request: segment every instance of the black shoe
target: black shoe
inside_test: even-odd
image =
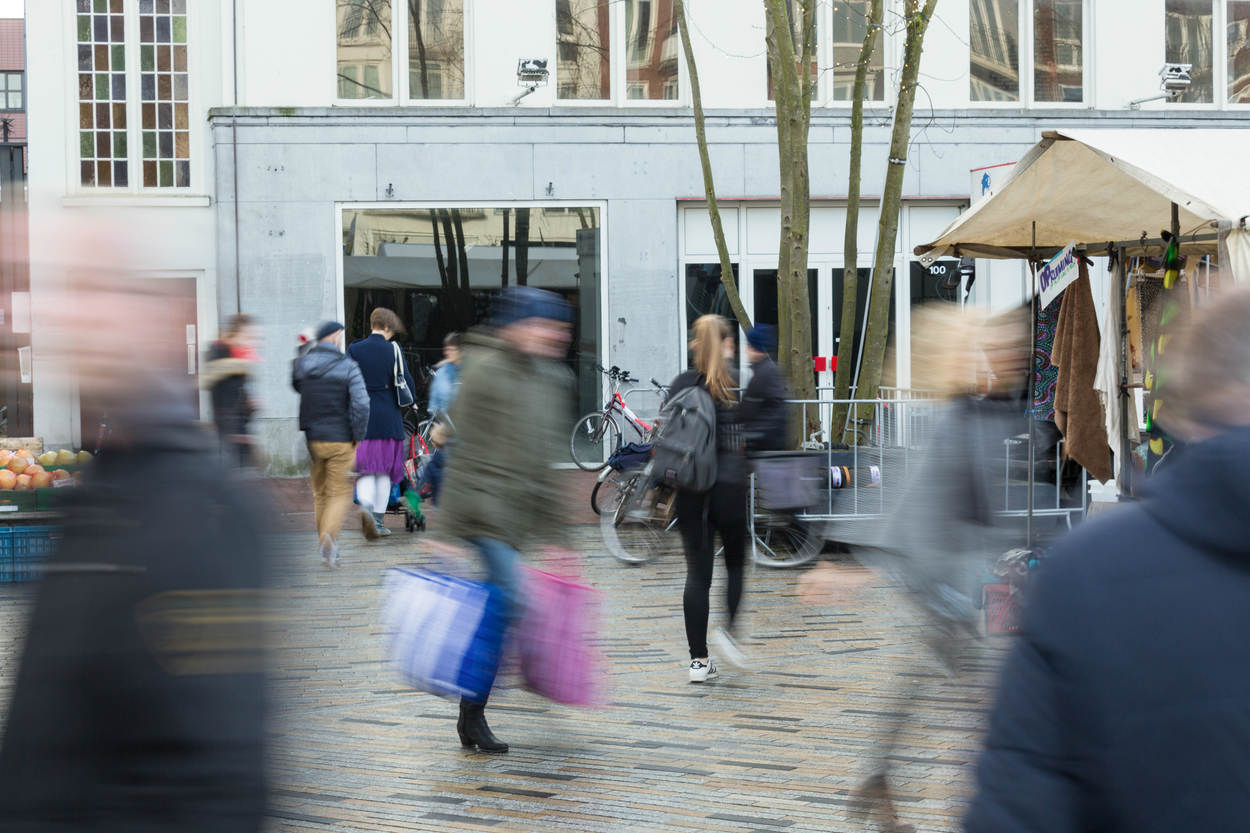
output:
[[[510,746],[495,737],[488,726],[484,714],[484,704],[471,702],[462,699],[460,705],[460,714],[457,724],[457,730],[463,747],[476,747],[479,751],[489,753],[506,753]]]

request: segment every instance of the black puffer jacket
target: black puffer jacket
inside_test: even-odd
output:
[[[301,394],[299,425],[309,442],[359,442],[364,439],[369,420],[369,398],[360,369],[354,360],[331,347],[320,343],[293,362],[292,381],[294,389]]]
[[[772,359],[766,358],[752,365],[752,377],[744,392],[738,417],[743,425],[746,447],[750,451],[772,451],[783,450],[789,447],[789,408],[784,401],[791,397],[779,367]]]
[[[1159,833],[1246,830],[1250,805],[1250,564],[1250,427],[1244,427],[1178,452],[1169,469],[1152,478],[1148,499],[1089,521],[1054,550],[1029,598],[1020,636],[1005,667],[978,775],[979,789],[965,824],[968,833]]]

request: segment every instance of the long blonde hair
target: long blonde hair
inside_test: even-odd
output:
[[[733,392],[735,384],[727,365],[723,352],[723,340],[733,337],[733,331],[728,321],[722,317],[711,313],[698,317],[692,329],[694,333],[690,346],[695,367],[703,375],[709,392],[717,403],[731,405],[736,401]]]

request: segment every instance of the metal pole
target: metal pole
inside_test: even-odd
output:
[[[1125,249],[1117,249],[1116,290],[1114,299],[1121,322],[1119,348],[1120,382],[1121,434],[1118,440],[1117,481],[1119,495],[1131,494],[1132,473],[1130,441],[1130,418],[1136,420],[1136,409],[1132,407],[1132,402],[1129,385],[1132,380],[1131,352],[1129,348],[1129,329],[1127,317],[1127,283],[1129,275]]]
[[[1037,291],[1036,222],[1032,222],[1032,242],[1033,254],[1030,259],[1031,278],[1030,289],[1030,346],[1028,368],[1027,399],[1028,451],[1026,549],[1031,550],[1033,545],[1034,529],[1035,449],[1034,379],[1035,375],[1034,368],[1036,349],[1038,304]]]

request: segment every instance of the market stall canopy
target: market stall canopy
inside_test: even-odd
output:
[[[934,241],[915,250],[924,263],[949,255],[1001,258],[1049,257],[1073,241],[1091,253],[1105,252],[1107,244],[1158,238],[1171,224],[1171,205],[1177,204],[1184,250],[1193,253],[1214,253],[1218,246],[1221,262],[1240,281],[1250,280],[1250,235],[1245,226],[1250,210],[1250,131],[1232,129],[1051,130],[1022,158],[999,191],[966,211]],[[1160,246],[1129,246],[1129,251],[1159,250]]]

